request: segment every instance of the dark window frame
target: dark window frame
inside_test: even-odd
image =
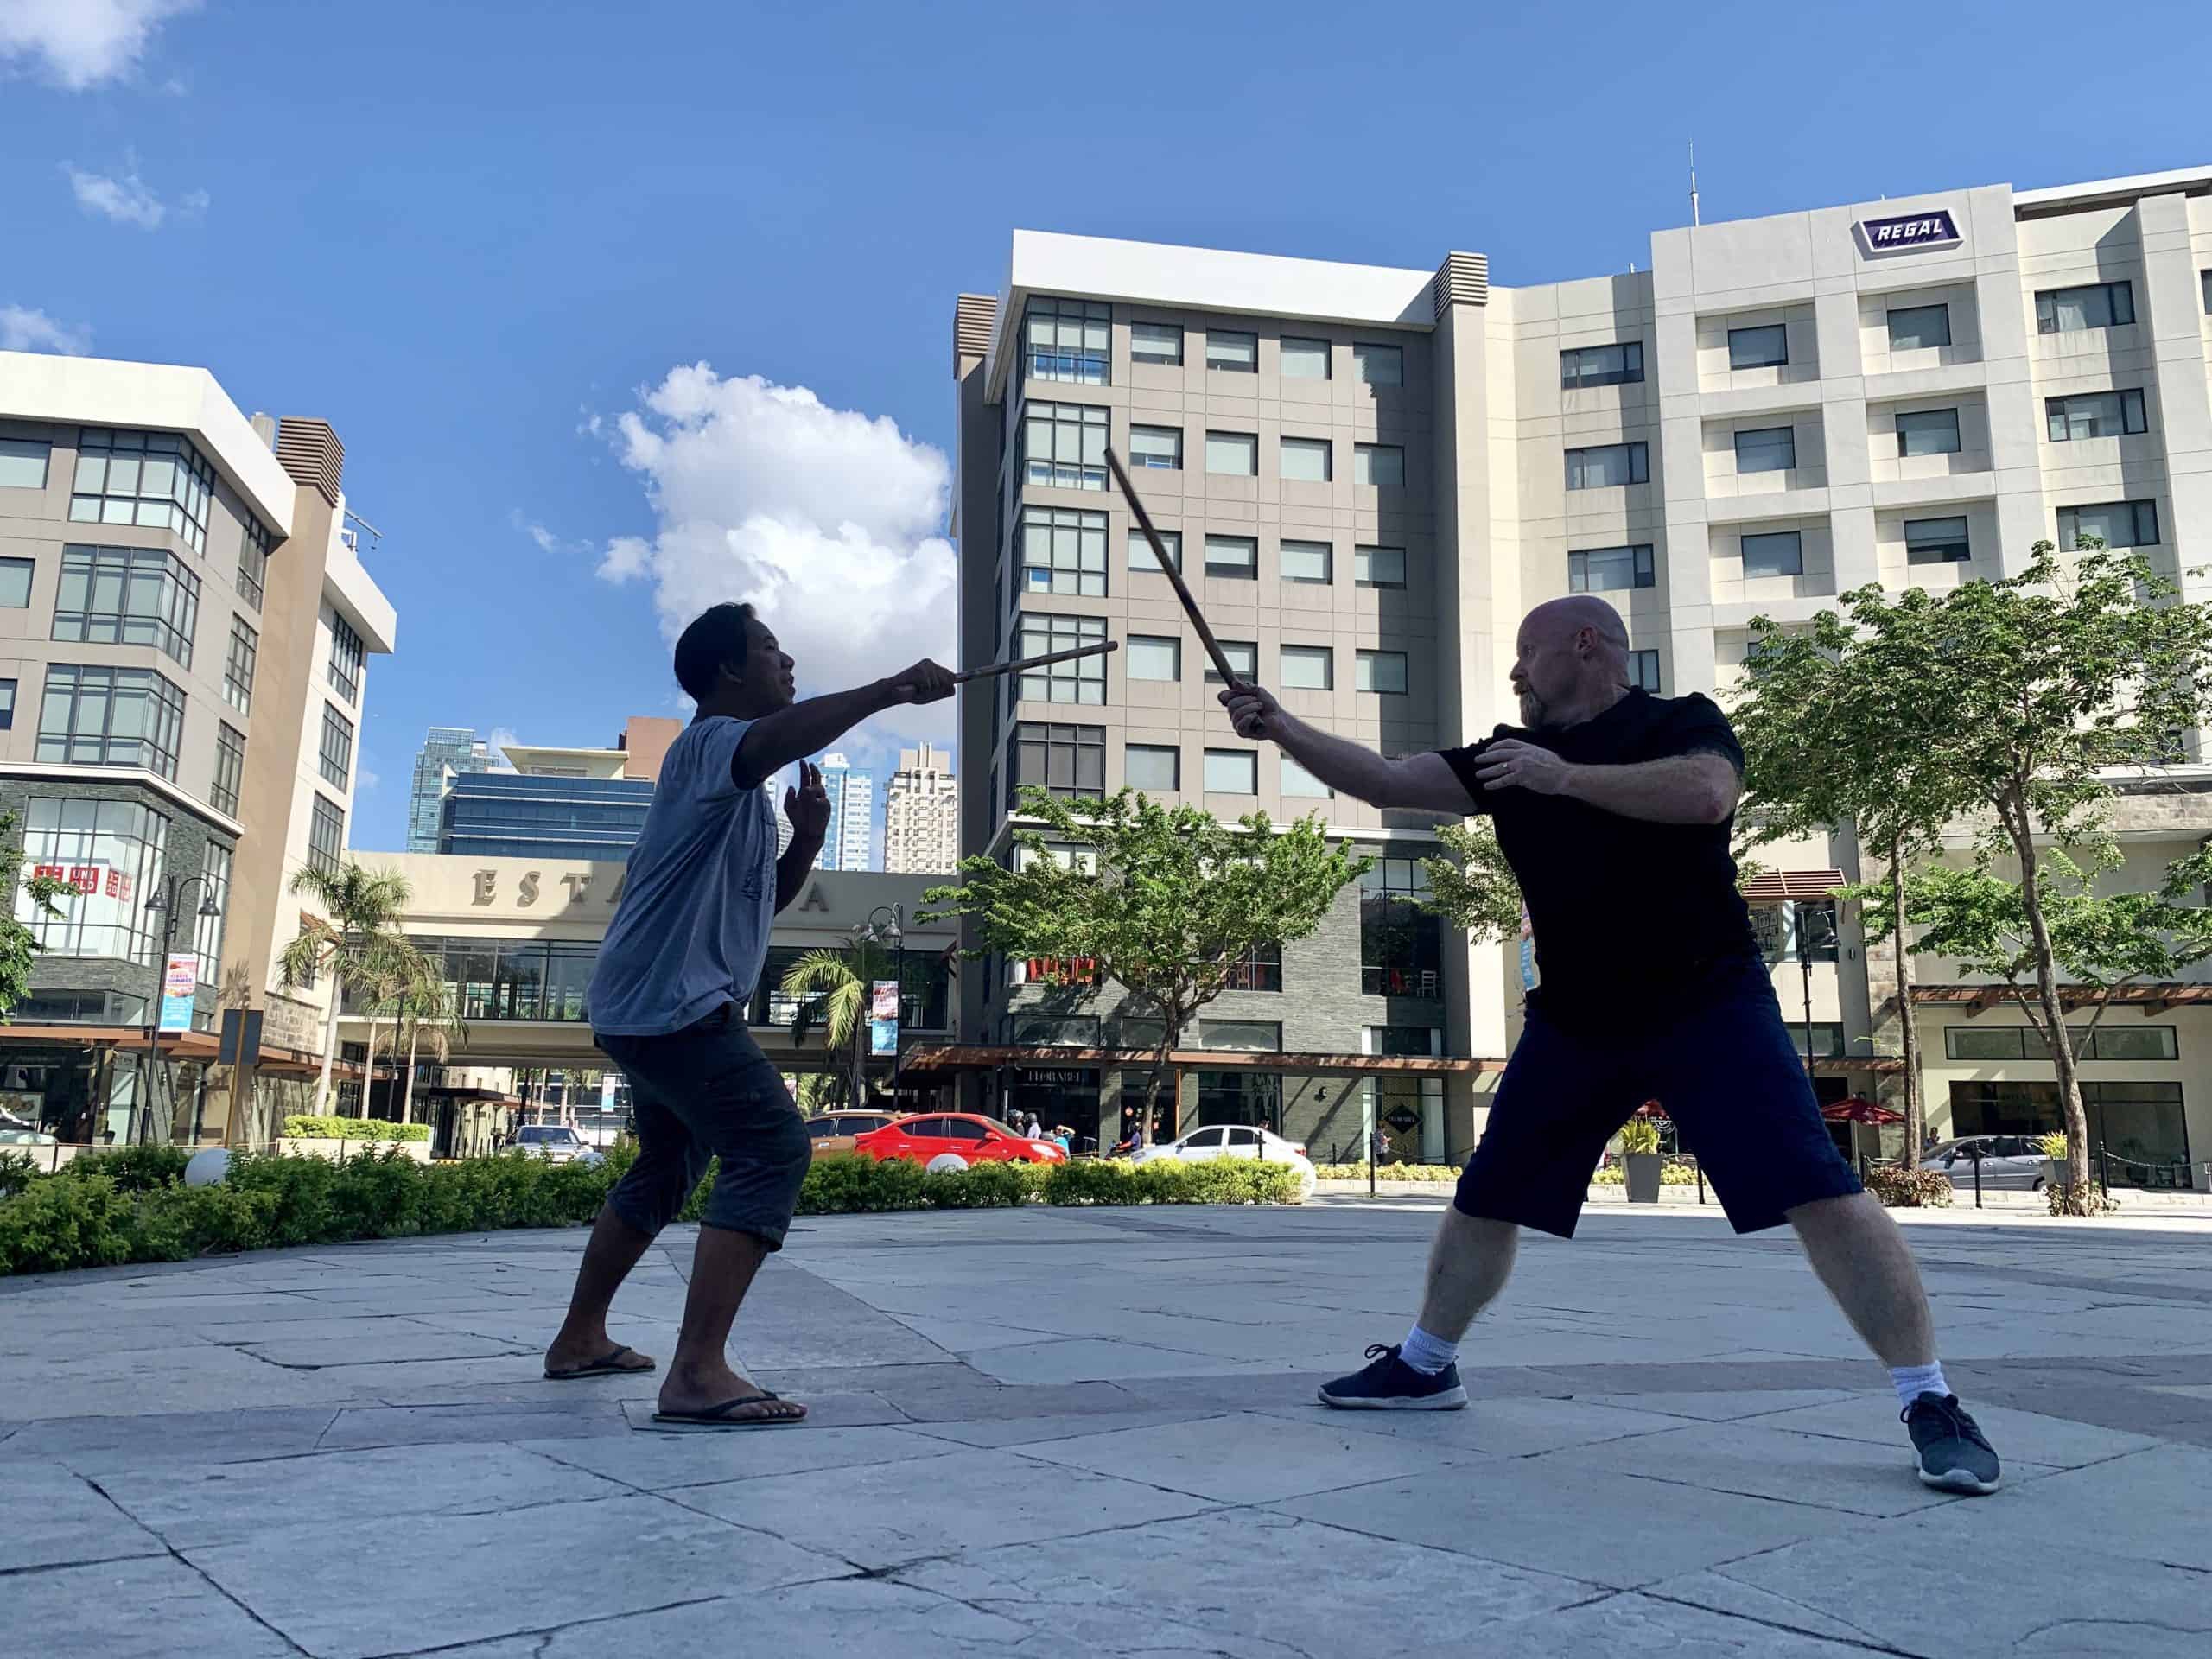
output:
[[[330,685],[349,705],[359,706],[365,663],[365,645],[361,637],[345,617],[333,611],[331,617],[332,649],[327,673]]]
[[[1774,471],[1795,471],[1797,464],[1796,429],[1793,423],[1780,426],[1753,429],[1737,429],[1731,435],[1738,475]],[[1785,435],[1787,442],[1787,461],[1779,467],[1761,466],[1746,468],[1744,465],[1744,443],[1745,439],[1772,440],[1778,435]]]
[[[1131,358],[1133,364],[1147,364],[1157,366],[1181,366],[1185,360],[1186,331],[1180,323],[1167,323],[1134,318],[1131,321]],[[1136,331],[1140,328],[1173,330],[1175,339],[1173,355],[1168,356],[1141,353],[1138,350]]]
[[[344,850],[344,810],[318,791],[312,793],[311,817],[306,860],[308,866],[327,874],[336,874]]]
[[[242,617],[233,614],[232,635],[227,648],[224,675],[224,690],[226,703],[241,714],[250,715],[254,683],[257,666],[257,632]]]
[[[1770,577],[1796,576],[1803,575],[1802,530],[1794,529],[1784,531],[1741,531],[1738,537],[1738,558],[1745,567],[1743,574],[1745,579],[1763,579]],[[1787,537],[1796,543],[1796,569],[1790,569],[1761,570],[1755,573],[1749,569],[1751,559],[1745,544],[1752,541],[1777,540]]]
[[[1948,302],[1932,302],[1920,304],[1885,309],[1885,329],[1891,351],[1947,348],[1954,344]],[[1897,340],[1897,319],[1930,312],[1942,313],[1943,339],[1934,342],[1923,340],[1901,346]]]
[[[1630,340],[1604,344],[1560,349],[1560,386],[1562,390],[1582,390],[1643,382],[1645,378],[1644,353],[1642,340]],[[1612,369],[1592,369],[1588,364],[1593,357],[1603,362],[1602,353],[1620,353],[1620,367]]]
[[[1972,558],[1970,519],[1967,515],[1960,514],[1935,518],[1904,520],[1903,529],[1908,565],[1928,565],[1967,562]],[[1931,527],[1958,525],[1957,535],[1936,536]],[[1916,527],[1923,531],[1922,539],[1916,544],[1913,534]]]
[[[1661,695],[1662,690],[1660,654],[1656,648],[1630,649],[1628,653],[1630,684],[1653,696]]]
[[[251,513],[245,517],[235,582],[236,590],[257,614],[263,610],[265,598],[266,574],[271,544],[271,533]]]
[[[1020,336],[1024,377],[1047,383],[1104,386],[1111,385],[1112,310],[1110,304],[1057,296],[1032,296],[1025,305]],[[1049,348],[1039,349],[1035,338],[1038,324],[1049,322],[1054,338]],[[1075,324],[1077,342],[1069,350],[1063,337],[1069,322]],[[1103,328],[1103,341],[1095,346],[1089,342],[1093,326]]]
[[[1125,783],[1141,791],[1154,790],[1179,793],[1181,790],[1180,770],[1181,746],[1173,744],[1129,743],[1125,745]],[[1154,783],[1139,783],[1128,779],[1128,755],[1140,752],[1150,758],[1164,754],[1172,758],[1171,781],[1165,785]]]
[[[200,578],[181,557],[166,549],[70,543],[64,546],[50,638],[59,643],[145,646],[157,649],[188,671],[191,668],[201,590]],[[104,608],[103,590],[111,590],[113,608]],[[69,605],[73,585],[80,603]],[[143,602],[151,589],[151,607]]]
[[[2139,320],[2133,303],[2132,280],[2124,278],[2103,282],[2074,284],[2035,291],[2034,302],[2038,335],[2089,332],[2133,325]],[[2063,327],[2058,307],[2068,299],[2102,291],[2108,319],[2104,322],[2086,324],[2077,329]]]
[[[1106,734],[1104,727],[1071,722],[1025,721],[1015,722],[1009,740],[1007,804],[1010,810],[1018,804],[1020,789],[1026,784],[1034,784],[1059,798],[1103,798],[1104,792]],[[1065,771],[1068,782],[1053,782],[1055,772]],[[1042,777],[1026,776],[1030,770],[1041,770]],[[1086,775],[1095,772],[1096,784],[1084,782]],[[1040,764],[1032,767],[1033,758]]]
[[[1257,641],[1217,639],[1216,642],[1234,669],[1249,682],[1257,678]],[[1218,685],[1224,683],[1217,668],[1213,665],[1210,653],[1203,677],[1204,683]]]
[[[1382,590],[1403,590],[1408,587],[1408,552],[1405,547],[1383,544],[1355,544],[1354,569],[1356,587]],[[1400,574],[1396,580],[1376,579],[1371,574],[1374,564],[1373,555],[1396,555]],[[1363,576],[1358,574],[1363,555],[1369,556],[1365,561],[1370,574]]]
[[[1313,540],[1302,537],[1278,537],[1278,573],[1280,581],[1301,585],[1333,585],[1334,549],[1332,542]],[[1319,550],[1321,563],[1321,574],[1317,576],[1290,574],[1285,556],[1293,549],[1302,556]]]
[[[1105,704],[1105,658],[1103,654],[1077,658],[1010,677],[1011,701],[1039,701],[1057,706],[1102,705]],[[1017,613],[1014,619],[1013,658],[1016,660],[1105,642],[1107,635],[1107,618],[1071,613],[1028,611]],[[1056,696],[1057,688],[1064,685],[1073,688],[1072,696]]]
[[[1024,505],[1015,523],[1013,556],[1016,603],[1021,595],[1049,594],[1086,599],[1107,597],[1110,588],[1106,546],[1111,518],[1102,509],[1035,505]],[[1032,562],[1030,531],[1033,528],[1043,531],[1047,548],[1047,563]],[[1073,537],[1074,564],[1061,563],[1061,534]],[[1096,544],[1098,558],[1095,571],[1084,563],[1090,546]],[[1042,573],[1042,583],[1033,579],[1033,573]],[[1095,576],[1096,588],[1087,585]]]
[[[1258,537],[1210,532],[1205,538],[1203,574],[1211,580],[1256,581],[1258,575]],[[1231,565],[1225,563],[1217,568],[1214,556],[1215,543],[1235,543],[1249,550],[1249,564]]]
[[[1655,543],[1633,543],[1617,546],[1568,550],[1569,593],[1628,591],[1653,588],[1656,584]],[[1592,558],[1626,554],[1631,579],[1628,583],[1594,588],[1589,585],[1590,562]]]
[[[1258,752],[1254,749],[1207,747],[1203,750],[1201,780],[1202,792],[1255,797],[1258,792]],[[1217,759],[1240,760],[1249,767],[1250,788],[1216,789],[1210,773],[1211,764]]]
[[[326,700],[318,747],[318,769],[322,779],[341,791],[349,789],[355,737],[354,723],[334,704]]]
[[[1255,331],[1208,328],[1205,332],[1205,367],[1209,372],[1257,373],[1259,334]],[[1238,340],[1249,342],[1251,348],[1250,359],[1248,363],[1218,362],[1215,360],[1214,348],[1217,339],[1224,341]]]
[[[209,792],[210,804],[234,818],[239,808],[245,745],[245,736],[226,722],[219,722],[216,760]]]
[[[105,665],[49,663],[41,701],[35,758],[48,764],[138,766],[172,781],[175,779],[186,708],[184,691],[156,670]],[[115,707],[126,690],[144,701],[136,733],[119,736],[115,730]],[[48,715],[57,696],[67,698],[62,723],[50,724]],[[101,710],[99,730],[79,725],[81,715],[94,707]]]
[[[1962,431],[1957,406],[1945,408],[1895,411],[1892,428],[1897,434],[1899,459],[1962,453]],[[1922,420],[1926,416],[1949,416],[1950,442],[1948,448],[1926,448],[1908,447],[1907,422]],[[1914,428],[1916,435],[1927,430],[1942,429]]]
[[[2114,388],[2105,391],[2076,393],[2045,397],[2046,441],[2056,443],[2139,435],[2147,432],[2147,402],[2141,388]],[[2089,433],[2077,436],[2071,431],[2073,406],[2107,397],[2119,401],[2120,430]]]
[[[1781,322],[1728,327],[1726,334],[1730,372],[1747,372],[1758,369],[1788,366],[1790,363],[1788,323]],[[1738,360],[1738,339],[1770,334],[1779,336],[1781,356],[1746,361]]]
[[[1566,491],[1573,493],[1591,489],[1637,486],[1649,484],[1649,440],[1620,440],[1610,443],[1573,447],[1566,449]],[[1623,480],[1595,483],[1586,481],[1592,457],[1618,450],[1625,452],[1629,476]]]
[[[2160,545],[2163,529],[2155,497],[2114,501],[2069,505],[2056,509],[2059,549],[2063,551],[2073,551],[2080,537],[2080,515],[2083,512],[2111,513],[2125,509],[2133,519],[2132,540],[2123,543],[2107,541],[2107,549]],[[2069,514],[2075,522],[2071,535],[2067,530]],[[2151,534],[2143,534],[2146,517]]]

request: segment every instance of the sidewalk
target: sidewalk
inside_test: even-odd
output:
[[[2115,1188],[2112,1195],[2120,1204],[2120,1217],[2212,1221],[2212,1194]],[[2036,1217],[2049,1219],[2047,1202],[2042,1193],[2021,1191],[1984,1189],[1979,1212],[2009,1225]],[[1658,1205],[1632,1206],[1637,1211],[1704,1209],[1709,1215],[1719,1213],[1719,1198],[1708,1185],[1700,1201],[1700,1189],[1694,1185],[1662,1186]],[[1449,1199],[1456,1190],[1452,1182],[1395,1181],[1377,1179],[1373,1191],[1376,1198],[1414,1198]],[[1972,1217],[1978,1211],[1974,1193],[1970,1188],[1957,1190],[1948,1208],[1893,1211],[1898,1219]],[[1363,1179],[1318,1181],[1315,1187],[1316,1198],[1369,1197],[1369,1184]],[[1591,1207],[1628,1205],[1624,1185],[1592,1183],[1586,1201]]]

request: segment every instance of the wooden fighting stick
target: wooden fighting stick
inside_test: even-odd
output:
[[[1119,641],[1105,641],[1019,660],[984,665],[959,671],[953,676],[956,683],[966,683],[980,679],[1020,672],[1050,664],[1086,657],[1110,653],[1119,649]]]
[[[1128,504],[1137,524],[1148,543],[1163,574],[1166,576],[1216,669],[1226,684],[1233,688],[1243,684],[1243,677],[1235,672],[1205,620],[1183,577],[1170,558],[1143,505],[1135,493],[1123,464],[1109,446],[1105,451],[1109,468]]]

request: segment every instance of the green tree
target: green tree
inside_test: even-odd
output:
[[[400,1122],[410,1122],[415,1075],[419,1054],[424,1048],[441,1064],[449,1056],[454,1043],[467,1037],[453,988],[446,979],[442,959],[426,955],[410,945],[403,945],[404,963],[394,1000],[397,1027],[394,1038],[395,1049],[403,1036],[408,1047]]]
[[[1431,891],[1424,905],[1452,926],[1464,931],[1474,944],[1493,944],[1517,937],[1523,901],[1519,885],[1499,846],[1491,821],[1485,816],[1440,827],[1436,835],[1445,855],[1421,860]]]
[[[327,1115],[341,1001],[348,986],[373,987],[380,973],[389,972],[391,946],[398,941],[394,926],[412,895],[409,883],[397,874],[372,871],[349,859],[332,872],[308,866],[296,872],[289,887],[292,893],[310,898],[324,913],[302,918],[301,932],[279,955],[279,971],[288,991],[326,975],[332,980],[321,1065],[315,1100],[315,1115]]]
[[[1347,842],[1331,845],[1318,815],[1279,827],[1255,812],[1229,826],[1195,806],[1168,807],[1127,789],[1109,798],[1065,801],[1031,785],[1022,791],[1020,810],[1042,825],[1014,830],[1012,869],[984,855],[963,861],[960,882],[925,892],[924,903],[975,921],[984,948],[1014,957],[1095,962],[1099,982],[1116,982],[1161,1025],[1147,1085],[1146,1122],[1152,1121],[1169,1057],[1195,1015],[1228,988],[1255,947],[1288,944],[1316,931],[1339,893],[1372,866]]]
[[[5,1023],[29,989],[29,977],[34,957],[41,950],[34,929],[17,918],[17,906],[11,903],[0,916],[0,1023]],[[24,853],[15,834],[18,820],[11,814],[0,814],[0,883],[8,892],[27,893],[40,916],[57,916],[62,913],[53,901],[64,889],[64,884],[52,876],[23,877]]]
[[[838,1055],[849,1105],[858,1107],[867,1104],[869,1027],[868,1005],[874,982],[894,977],[893,955],[869,940],[856,940],[845,947],[811,950],[792,963],[779,986],[783,993],[802,999],[790,1026],[795,1046],[803,1046],[808,1032],[820,1026],[829,1051]]]

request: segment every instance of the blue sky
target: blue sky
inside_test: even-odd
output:
[[[1687,221],[1683,141],[1694,135],[1708,221],[1972,183],[2050,184],[2212,161],[2201,75],[2212,29],[2200,6],[1852,7],[1589,5],[1492,21],[1467,7],[1126,3],[1109,9],[1004,5],[634,3],[0,0],[0,331],[22,342],[210,366],[242,407],[327,417],[346,442],[349,503],[386,533],[370,563],[400,612],[400,652],[372,665],[355,846],[400,845],[411,756],[429,723],[465,724],[548,743],[607,742],[627,713],[676,713],[664,626],[706,599],[768,592],[806,690],[822,690],[952,646],[944,472],[952,443],[950,311],[956,291],[999,287],[1014,226],[1429,268],[1450,248],[1485,251],[1498,283],[1542,282],[1643,264],[1650,230]],[[847,747],[877,765],[902,734],[884,727]]]

